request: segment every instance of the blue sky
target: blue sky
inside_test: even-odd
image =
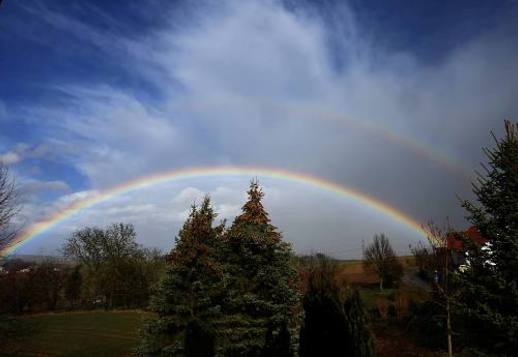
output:
[[[516,118],[518,85],[514,79],[518,64],[516,1],[295,1],[141,1],[123,5],[117,1],[5,1],[0,8],[0,161],[11,168],[24,192],[22,212],[16,223],[23,228],[85,195],[146,175],[182,167],[212,165],[262,165],[307,172],[348,185],[382,200],[424,222],[431,218],[440,221],[449,215],[458,226],[465,225],[455,194],[471,198],[469,181],[482,158],[480,147],[490,145],[489,130],[501,131],[503,118]],[[247,181],[203,180],[169,187],[163,202],[163,187],[132,194],[122,212],[116,200],[101,207],[95,207],[26,247],[26,252],[53,251],[70,231],[82,225],[102,225],[111,220],[136,220],[141,243],[167,249],[186,209],[184,196],[193,201],[205,192],[214,192],[223,217],[237,214]],[[323,205],[329,198],[325,194],[269,181],[271,216],[299,250],[320,249],[332,252],[357,249],[361,241],[379,230],[388,230],[401,250],[412,240],[411,234],[384,217],[374,218],[369,210],[358,213],[351,203],[333,203],[334,225],[322,210],[288,209],[298,204]],[[299,222],[304,220],[329,227],[325,236],[316,241]]]

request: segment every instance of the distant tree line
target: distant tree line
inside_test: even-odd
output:
[[[164,258],[159,251],[143,248],[136,243],[136,233],[132,224],[117,223],[109,226],[104,229],[87,227],[74,232],[64,245],[63,250],[65,257],[80,265],[72,271],[67,283],[66,294],[69,298],[71,305],[81,301],[88,304],[101,305],[106,308],[125,308],[144,307],[148,304],[150,295],[164,268]]]
[[[64,245],[64,258],[50,258],[38,263],[24,261],[19,259],[7,259],[0,274],[0,312],[16,314],[31,312],[63,310],[69,309],[114,308],[145,308],[149,303],[150,296],[165,266],[165,260],[160,252],[143,248],[135,243],[136,234],[132,224],[117,223],[111,225],[104,229],[87,227],[74,232]]]

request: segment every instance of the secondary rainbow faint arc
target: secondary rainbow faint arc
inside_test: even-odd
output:
[[[422,142],[410,136],[405,136],[391,128],[372,121],[372,120],[353,118],[331,108],[316,104],[309,104],[292,103],[269,99],[255,96],[250,99],[234,96],[225,98],[232,103],[245,104],[259,103],[273,108],[284,109],[294,113],[303,118],[317,117],[341,125],[347,126],[367,133],[376,136],[405,148],[414,154],[431,161],[439,165],[456,174],[460,174],[465,179],[470,180],[473,176],[474,172],[461,161]],[[191,104],[192,108],[196,108],[199,110],[205,110],[204,106],[204,102],[198,99]],[[224,107],[226,104],[220,96],[213,95],[209,98],[213,98],[219,105]]]
[[[112,198],[129,192],[163,183],[203,177],[243,176],[254,177],[265,177],[300,183],[316,187],[348,198],[381,212],[412,229],[420,236],[426,236],[426,233],[418,222],[405,213],[365,193],[335,182],[306,173],[291,171],[284,169],[261,167],[225,166],[217,166],[215,167],[208,167],[186,168],[159,173],[131,180],[78,201],[38,222],[33,224],[23,231],[6,247],[0,251],[0,256],[5,256],[11,254],[28,242],[36,238],[41,234],[49,230],[82,210],[99,203],[110,200]]]

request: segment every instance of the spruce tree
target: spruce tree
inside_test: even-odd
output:
[[[159,355],[184,356],[192,352],[192,345],[185,347],[185,341],[192,341],[192,336],[203,335],[205,340],[211,340],[206,331],[212,331],[212,324],[218,319],[224,290],[224,283],[222,266],[216,258],[216,250],[218,243],[218,230],[212,226],[215,216],[208,197],[200,207],[193,206],[190,214],[176,238],[176,244],[170,256],[170,265],[157,293],[151,301],[151,309],[158,314],[158,318],[147,322],[144,326],[142,333],[142,342],[138,350],[139,355]],[[203,321],[203,330],[199,325],[198,321]]]
[[[291,334],[289,330],[287,322],[283,322],[280,327],[273,325],[268,329],[265,342],[265,346],[262,353],[262,356],[267,357],[293,357],[293,351]]]
[[[297,272],[295,268],[291,245],[283,241],[280,233],[270,222],[269,216],[262,204],[263,193],[257,182],[252,182],[248,194],[248,200],[242,208],[242,214],[237,217],[225,236],[225,249],[223,253],[228,279],[227,296],[224,308],[227,318],[223,332],[227,341],[227,346],[223,352],[224,356],[260,356],[266,349],[266,340],[269,333],[276,336],[287,332],[282,329],[288,326],[290,336],[297,336],[291,330],[296,330],[298,323],[297,309],[299,302],[299,295],[297,291]],[[291,337],[291,344],[296,344],[296,340]]]
[[[492,149],[484,149],[490,164],[485,168],[486,176],[480,175],[477,184],[474,184],[474,192],[478,200],[478,204],[465,201],[463,205],[469,213],[469,220],[475,225],[487,242],[483,247],[477,246],[466,240],[466,244],[469,248],[466,268],[458,276],[461,294],[459,315],[465,323],[465,330],[461,336],[480,353],[489,355],[510,356],[518,352],[518,125],[506,120],[505,125],[505,137],[499,140],[493,135],[497,146]]]

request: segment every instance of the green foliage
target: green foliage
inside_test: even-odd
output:
[[[248,194],[248,201],[244,204],[242,214],[235,219],[233,224],[225,235],[221,258],[225,263],[227,278],[227,293],[223,310],[228,319],[226,336],[228,341],[223,348],[223,354],[258,356],[267,348],[266,335],[278,336],[284,334],[283,329],[287,328],[292,344],[296,344],[297,329],[299,322],[298,312],[299,296],[297,289],[297,274],[291,245],[283,241],[281,235],[272,224],[262,204],[263,193],[256,182],[252,182]]]
[[[216,247],[218,243],[218,230],[212,226],[215,215],[210,204],[210,200],[206,198],[200,208],[193,206],[190,215],[180,231],[176,240],[176,245],[171,254],[171,263],[163,280],[151,303],[151,309],[158,314],[158,319],[148,321],[142,331],[142,343],[137,352],[141,355],[185,355],[187,351],[184,341],[190,341],[186,333],[190,325],[191,332],[196,333],[196,321],[203,321],[205,329],[211,329],[214,322],[220,315],[222,298],[224,291],[223,268],[216,258]]]
[[[83,291],[87,299],[92,300],[102,297],[103,304],[106,308],[125,307],[136,307],[146,305],[154,283],[157,281],[161,269],[156,254],[137,245],[136,240],[136,233],[132,224],[117,223],[111,225],[104,229],[86,227],[75,232],[65,243],[63,248],[65,255],[81,265],[84,272]]]
[[[147,322],[142,331],[142,343],[138,351],[140,355],[190,355],[200,344],[191,343],[196,336],[215,341],[206,345],[214,347],[214,354],[224,356],[292,355],[293,347],[297,343],[298,313],[297,272],[295,268],[291,246],[285,242],[270,221],[261,201],[263,195],[257,183],[252,183],[249,193],[249,199],[243,207],[243,213],[237,217],[229,230],[225,230],[223,225],[212,227],[215,215],[207,197],[200,207],[193,207],[176,240],[176,245],[170,255],[170,266],[151,305],[152,310],[158,313],[158,319]],[[212,347],[202,352],[211,355]]]
[[[276,330],[274,325],[268,329],[265,341],[265,346],[262,353],[262,356],[267,357],[275,356],[278,357],[289,357],[293,356],[292,340],[290,331],[286,322],[281,324],[280,328]]]
[[[465,241],[468,251],[468,268],[458,275],[461,292],[459,311],[465,323],[464,337],[480,352],[489,355],[509,356],[514,355],[518,349],[518,143],[518,125],[510,122],[505,122],[506,135],[501,141],[495,138],[496,148],[484,150],[489,161],[485,176],[480,175],[474,190],[478,200],[478,204],[465,201],[463,205],[469,213],[469,219],[478,229],[484,238],[488,239],[488,244],[482,247],[472,244],[469,240]]]

